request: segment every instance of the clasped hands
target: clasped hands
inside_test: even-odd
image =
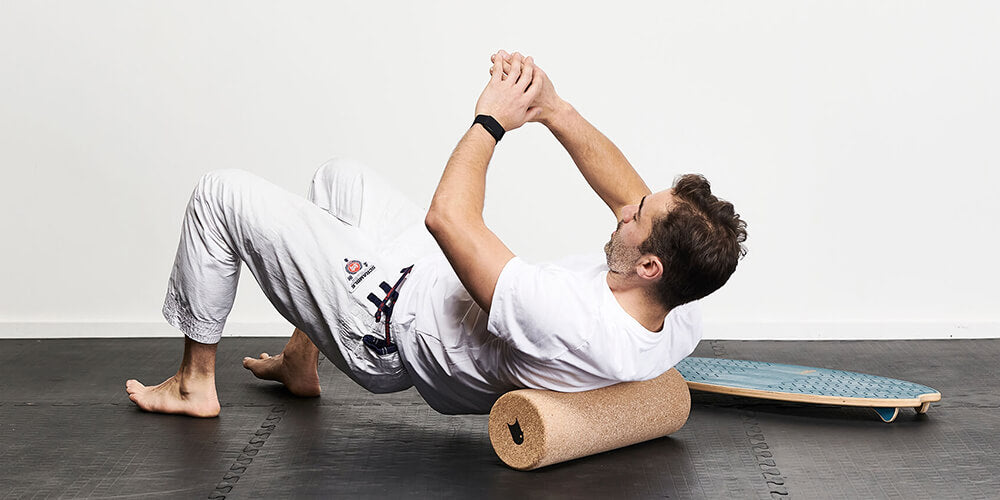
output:
[[[545,123],[555,111],[560,101],[551,82],[542,69],[535,64],[531,56],[525,57],[517,52],[510,54],[502,50],[491,56],[492,66],[490,70],[491,76],[490,80],[478,99],[475,110],[476,115],[482,114],[489,115],[496,119],[506,131],[514,130],[530,120]]]

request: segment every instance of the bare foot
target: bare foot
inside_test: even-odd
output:
[[[129,399],[136,403],[141,409],[152,412],[175,414],[182,414],[197,417],[216,417],[221,412],[215,386],[214,377],[190,378],[182,379],[181,375],[177,374],[156,386],[148,387],[133,379],[126,381],[126,389],[129,394]]]
[[[292,394],[304,397],[316,397],[320,395],[321,391],[318,374],[318,352],[308,354],[296,352],[283,353],[273,356],[263,353],[258,358],[244,357],[243,366],[248,369],[258,378],[266,380],[273,380],[283,383]]]

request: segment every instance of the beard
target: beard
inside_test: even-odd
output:
[[[635,274],[635,265],[641,255],[638,248],[622,243],[617,237],[618,234],[617,230],[612,235],[610,240],[605,245],[604,250],[606,254],[607,262],[610,272],[618,274],[628,275]]]

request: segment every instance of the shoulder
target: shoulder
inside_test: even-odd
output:
[[[668,313],[661,332],[650,332],[629,317],[619,314],[613,309],[604,311],[599,318],[594,318],[592,329],[593,335],[577,349],[563,354],[560,358],[564,362],[587,367],[591,372],[619,382],[648,380],[664,373],[693,352],[702,336],[701,309],[697,301],[676,307]]]
[[[674,308],[669,312],[665,320],[665,328],[669,325],[674,333],[684,333],[700,341],[703,331],[703,319],[700,301],[696,300],[681,305]]]
[[[572,349],[578,348],[590,338],[602,322],[597,319],[602,310],[600,284],[595,276],[550,263],[531,264],[516,256],[506,263],[498,278],[489,313],[488,327],[490,331],[518,347],[522,352],[531,353],[533,357],[550,359]]]

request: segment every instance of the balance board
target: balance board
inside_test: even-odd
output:
[[[930,387],[906,381],[854,372],[756,361],[694,357],[687,357],[675,366],[686,381],[690,389],[709,392],[792,402],[869,407],[873,408],[884,422],[893,422],[899,414],[899,408],[912,407],[919,413],[926,413],[930,407],[930,403],[940,401],[941,394]]]

